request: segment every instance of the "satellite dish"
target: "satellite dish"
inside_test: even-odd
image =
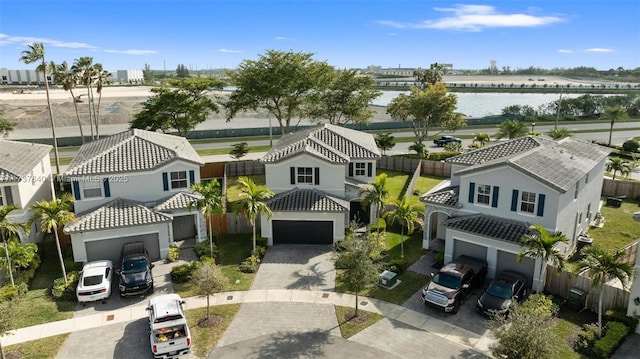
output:
[[[636,212],[632,214],[632,217],[635,221],[639,221],[640,223],[640,212]]]

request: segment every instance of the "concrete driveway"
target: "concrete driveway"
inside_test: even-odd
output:
[[[279,245],[268,248],[255,278],[251,289],[297,289],[329,291],[335,291],[335,271],[332,246],[294,245]]]

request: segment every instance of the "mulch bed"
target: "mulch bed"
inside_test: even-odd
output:
[[[221,316],[212,314],[208,317],[210,318],[204,317],[199,319],[198,322],[198,326],[202,328],[207,328],[216,326],[222,323],[223,318]]]
[[[350,322],[352,322],[358,324],[364,323],[368,320],[368,316],[366,312],[359,310],[357,315],[356,317],[355,310],[353,311],[347,312],[344,316],[344,320]]]

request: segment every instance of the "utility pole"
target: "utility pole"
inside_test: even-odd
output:
[[[559,129],[558,128],[558,126],[559,114],[562,102],[563,86],[564,85],[560,85],[561,89],[560,97],[559,100],[556,113],[555,124],[555,130]]]

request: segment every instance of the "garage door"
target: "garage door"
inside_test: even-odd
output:
[[[466,255],[475,258],[479,259],[486,260],[487,248],[483,246],[459,240],[455,240],[454,245],[454,254],[453,258],[455,259],[461,255]]]
[[[196,217],[193,215],[187,215],[183,216],[174,216],[172,223],[173,231],[173,235],[174,241],[177,241],[196,237],[196,231],[194,219]]]
[[[329,245],[333,244],[333,221],[280,221],[272,220],[273,240],[273,244],[318,244]]]
[[[160,255],[158,235],[156,232],[139,236],[123,237],[94,241],[86,242],[85,245],[88,261],[101,260],[107,259],[113,261],[115,266],[119,262],[121,249],[124,244],[128,243],[141,241],[145,243],[146,248],[152,261],[160,260]]]
[[[525,274],[529,279],[529,286],[532,280],[535,268],[535,262],[532,258],[524,257],[521,262],[517,262],[517,254],[501,251],[497,251],[497,259],[496,274],[503,270],[511,270],[519,272]]]

